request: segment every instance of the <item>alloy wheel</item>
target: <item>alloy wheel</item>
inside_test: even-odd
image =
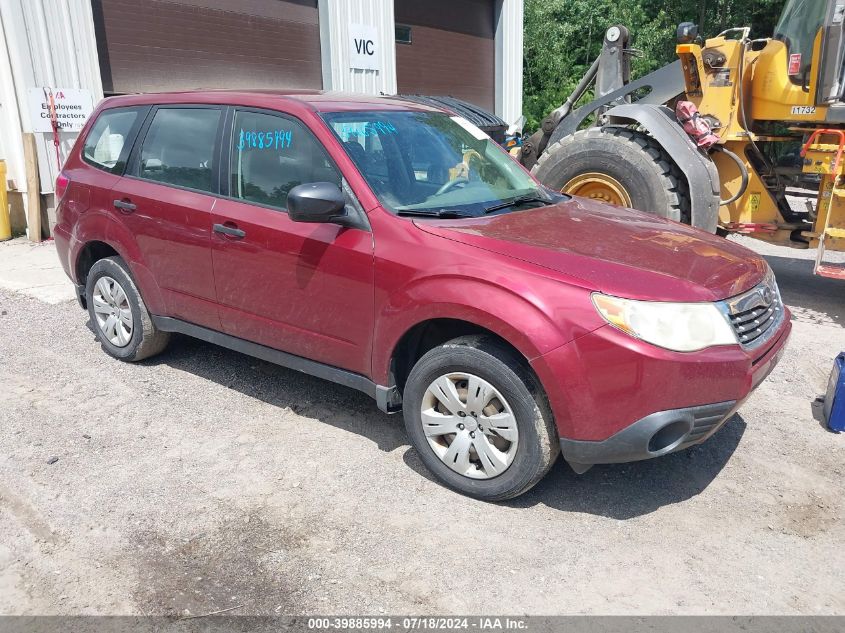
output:
[[[103,276],[97,280],[92,295],[93,309],[99,329],[109,342],[117,347],[124,347],[129,344],[133,333],[133,317],[128,298],[124,290],[116,280],[108,276]]]
[[[500,475],[510,467],[514,459],[518,444],[518,429],[516,419],[510,406],[500,392],[490,382],[471,374],[458,372],[443,375],[433,381],[426,390],[421,403],[421,420],[426,439],[434,452],[449,468],[464,476],[475,479],[489,479]]]

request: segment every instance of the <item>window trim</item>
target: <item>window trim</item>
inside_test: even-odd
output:
[[[133,145],[131,153],[127,161],[123,176],[132,179],[180,190],[213,196],[220,196],[220,171],[219,166],[221,154],[222,136],[226,116],[230,107],[222,104],[186,104],[182,103],[174,104],[162,103],[151,106]],[[214,136],[214,146],[212,150],[212,163],[211,167],[212,191],[203,190],[143,177],[139,172],[141,152],[150,128],[157,112],[163,109],[206,109],[217,110],[219,114],[218,124]]]
[[[221,151],[225,151],[227,157],[220,161],[220,192],[219,197],[241,203],[267,209],[287,215],[288,209],[248,200],[231,195],[232,155],[232,150],[234,135],[234,119],[238,112],[248,112],[279,117],[299,124],[313,139],[322,149],[331,165],[340,177],[342,183],[346,180],[342,172],[326,146],[306,123],[301,119],[289,113],[265,108],[246,106],[231,106],[227,115],[227,121],[223,132],[224,136]],[[360,204],[349,186],[345,188],[356,202],[356,209],[360,208]]]
[[[123,176],[127,170],[132,152],[139,133],[145,122],[151,106],[120,106],[101,110],[87,132],[82,142],[82,146],[80,150],[80,157],[84,163],[101,171],[118,176]],[[96,163],[87,156],[85,150],[86,145],[96,125],[102,117],[112,113],[118,113],[125,111],[136,111],[138,115],[130,127],[126,137],[115,167],[122,164],[122,169],[108,168],[104,165]]]

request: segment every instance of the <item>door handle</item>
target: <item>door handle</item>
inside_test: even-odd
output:
[[[129,201],[125,200],[121,200],[117,199],[119,200],[114,200],[113,205],[116,209],[127,212],[131,212],[137,209],[135,204]]]
[[[242,230],[237,228],[234,226],[230,226],[226,224],[213,224],[213,231],[229,237],[237,238],[239,239],[245,237],[246,233]]]

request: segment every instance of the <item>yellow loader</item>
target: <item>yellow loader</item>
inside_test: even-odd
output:
[[[693,23],[680,24],[677,34],[678,61],[631,82],[629,32],[624,26],[612,26],[605,34],[602,51],[568,100],[544,119],[540,130],[525,141],[518,157],[546,185],[562,191],[635,208],[723,234],[739,232],[761,240],[802,249],[817,249],[815,273],[845,279],[845,268],[825,263],[825,250],[845,250],[845,0],[788,0],[772,38],[751,40],[749,27],[731,29],[704,41]],[[717,138],[711,148],[700,147],[675,115],[678,102],[691,102]],[[796,210],[785,197],[790,186],[804,192],[808,186],[819,190],[814,202]],[[580,107],[574,107],[594,82],[594,100]]]

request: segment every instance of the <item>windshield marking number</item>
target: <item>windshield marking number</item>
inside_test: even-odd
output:
[[[347,141],[354,137],[368,137],[382,135],[391,135],[399,133],[394,125],[387,121],[371,121],[363,125],[359,123],[342,123],[337,130],[342,140]]]
[[[290,148],[292,141],[292,130],[252,131],[241,129],[239,135],[239,142],[237,147],[239,150],[250,149],[277,149]]]

